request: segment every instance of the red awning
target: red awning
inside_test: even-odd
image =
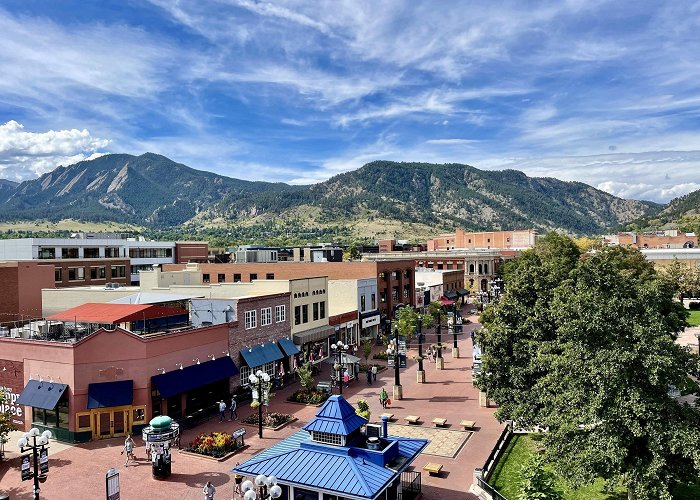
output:
[[[455,301],[448,299],[447,298],[443,296],[438,299],[438,303],[439,302],[444,306],[450,306],[455,304]]]
[[[187,315],[189,311],[178,308],[172,308],[154,305],[126,304],[100,303],[88,303],[53,315],[46,318],[48,320],[68,321],[70,322],[75,321],[83,323],[108,324],[114,324],[172,316]]]

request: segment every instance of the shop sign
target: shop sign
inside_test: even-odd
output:
[[[380,321],[380,316],[378,313],[377,315],[362,319],[361,327],[364,328],[370,327],[372,326],[379,325]]]
[[[106,496],[107,500],[120,500],[120,492],[119,473],[117,469],[111,468],[106,474]]]
[[[48,473],[49,469],[48,453],[48,449],[43,448],[40,452],[40,474],[44,474]]]
[[[21,458],[21,481],[29,480],[32,478],[31,465],[31,455],[23,455]]]
[[[0,413],[8,412],[10,414],[12,423],[18,425],[24,425],[23,415],[24,413],[22,405],[15,404],[17,400],[21,394],[15,392],[11,387],[4,386],[0,386],[0,390],[5,394],[4,398],[0,402]]]

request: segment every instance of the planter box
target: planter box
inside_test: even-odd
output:
[[[299,405],[302,406],[306,406],[321,407],[325,402],[326,401],[319,403],[305,403],[297,401],[287,399],[286,401],[291,404]]]
[[[243,445],[245,446],[240,447],[233,451],[228,453],[225,455],[219,458],[194,452],[183,450],[179,450],[179,453],[184,455],[196,457],[216,462],[222,462],[228,459],[242,450],[248,448],[248,445]]]
[[[297,418],[293,417],[293,418],[286,422],[276,427],[270,427],[263,425],[263,429],[266,429],[275,431],[279,430],[283,428],[287,425],[292,423],[298,420]],[[241,423],[246,426],[253,427],[257,429],[260,426],[257,424],[253,424],[245,422],[242,421]]]

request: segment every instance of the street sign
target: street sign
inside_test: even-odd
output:
[[[22,481],[28,480],[32,478],[31,465],[31,455],[22,455],[21,460],[21,477]]]
[[[40,450],[40,474],[44,474],[48,473],[49,469],[48,454],[48,449],[44,448]]]
[[[106,476],[106,500],[120,500],[120,494],[119,473],[116,468],[112,468],[107,471]]]

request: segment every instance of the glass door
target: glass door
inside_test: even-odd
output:
[[[119,410],[112,412],[113,432],[113,437],[121,436],[125,436],[128,430],[128,418],[127,411],[123,410]]]
[[[96,421],[97,425],[97,438],[107,438],[112,436],[111,419],[111,412],[98,412]]]

